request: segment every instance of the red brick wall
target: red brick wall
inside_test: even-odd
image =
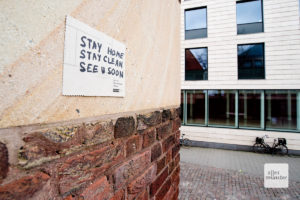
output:
[[[8,164],[8,152],[5,144],[0,143],[1,150],[0,155],[1,163],[0,168],[0,199],[89,199],[112,199],[116,200],[123,199],[178,199],[179,173],[180,169],[179,164],[180,157],[179,152],[179,128],[181,124],[179,117],[180,109],[167,109],[141,114],[137,113],[130,116],[123,116],[116,119],[112,119],[68,126],[58,126],[46,129],[36,130],[23,135],[23,146],[18,150],[18,164]]]

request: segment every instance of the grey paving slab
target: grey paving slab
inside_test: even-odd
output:
[[[183,147],[180,151],[181,157],[181,161],[187,163],[196,164],[204,166],[208,166],[225,169],[234,170],[263,177],[265,163],[289,163],[289,174],[290,180],[296,181],[300,181],[300,157],[294,156],[281,156],[266,154],[260,154],[249,152],[236,151],[217,149],[208,148],[190,147]]]

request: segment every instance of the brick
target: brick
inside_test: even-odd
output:
[[[9,168],[8,155],[8,150],[5,144],[4,144],[0,142],[0,184],[2,181],[2,179],[6,178]]]
[[[172,123],[169,121],[167,122],[156,129],[157,135],[158,140],[160,140],[166,137],[171,133],[172,129]]]
[[[181,119],[179,118],[175,119],[172,121],[172,131],[174,132],[178,131],[181,126]]]
[[[172,149],[172,158],[174,158],[179,152],[180,148],[180,144],[176,144]]]
[[[158,175],[161,171],[166,165],[166,157],[165,156],[158,161],[157,162],[157,173]]]
[[[162,153],[162,150],[161,145],[162,144],[158,143],[152,147],[151,150],[151,162],[155,161],[158,157],[159,158]]]
[[[150,193],[151,197],[155,195],[166,179],[167,179],[168,175],[168,166],[156,179],[154,182],[153,181],[150,187]]]
[[[167,139],[164,140],[162,144],[163,148],[163,152],[164,152],[168,151],[170,147],[172,147],[175,143],[175,137],[174,135],[170,135]]]
[[[171,174],[175,168],[176,166],[175,161],[173,161],[169,163],[169,174]]]
[[[150,164],[151,160],[151,154],[150,150],[147,151],[142,153],[135,156],[131,159],[130,160],[125,162],[120,166],[113,171],[113,177],[114,183],[116,188],[119,188],[125,183],[129,180],[130,180],[141,172],[146,168],[146,166]]]
[[[113,192],[113,190],[111,186],[108,182],[106,176],[103,176],[103,177],[97,180],[88,187],[81,193],[80,197],[84,199],[93,200],[104,199],[108,199],[112,196]]]
[[[180,154],[177,154],[176,158],[175,156],[175,161],[176,165],[179,165],[180,159]]]
[[[120,160],[124,158],[124,148],[121,143],[117,143],[104,146],[104,147],[100,145],[93,148],[95,150],[90,152],[85,152],[78,154],[72,156],[63,161],[62,160],[63,164],[58,168],[59,187],[60,193],[63,194],[71,190],[72,189],[79,188],[90,182],[94,180],[107,169],[115,164]]]
[[[169,190],[171,186],[171,181],[172,180],[168,179],[161,188],[158,192],[155,197],[155,200],[160,200],[164,199],[165,196]]]
[[[163,110],[162,115],[162,122],[165,122],[171,119],[171,110],[169,109],[165,110]]]
[[[170,199],[173,200],[178,200],[179,193],[179,189],[177,188],[172,198]]]
[[[171,180],[173,185],[177,187],[179,185],[180,179],[180,166],[177,166],[177,167],[173,172],[171,176]]]
[[[172,149],[168,150],[168,152],[166,154],[166,164],[170,162],[171,162],[172,158]]]
[[[28,176],[27,176],[2,186],[0,186],[0,199],[6,200],[19,199],[25,199],[30,198],[37,192],[43,188],[43,187],[50,178],[50,176],[46,174],[41,172],[38,172],[32,175]]]
[[[172,184],[171,186],[166,194],[163,198],[163,199],[167,200],[171,200],[176,192],[176,190],[173,186],[172,188]]]
[[[133,136],[127,140],[126,145],[126,155],[127,157],[133,154],[141,149],[141,139],[139,135],[135,135],[137,136]]]
[[[161,112],[157,111],[149,113],[146,114],[138,115],[137,118],[138,123],[137,130],[144,130],[150,127],[160,124],[162,119]]]
[[[145,148],[151,146],[156,140],[156,130],[154,129],[148,129],[150,130],[146,130],[143,134],[143,148]]]
[[[133,117],[131,116],[129,117],[121,117],[117,119],[114,129],[114,134],[115,138],[120,138],[132,135],[135,131],[135,121]]]
[[[148,200],[149,198],[149,194],[147,190],[145,190],[139,194],[135,199],[138,200]]]
[[[138,177],[134,180],[128,185],[128,194],[137,194],[141,192],[145,188],[152,182],[156,175],[156,165],[152,165],[151,167]]]
[[[125,200],[126,191],[123,189],[118,190],[120,191],[115,192],[114,196],[109,200]]]

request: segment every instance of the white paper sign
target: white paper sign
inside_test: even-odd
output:
[[[64,58],[63,81],[63,95],[94,96],[106,96],[125,97],[125,52],[126,48],[124,44],[108,36],[67,15],[66,22]]]

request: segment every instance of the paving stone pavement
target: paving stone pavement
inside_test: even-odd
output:
[[[181,148],[181,169],[180,188],[179,199],[182,200],[215,200],[240,200],[244,199],[248,200],[271,200],[300,199],[300,180],[298,179],[300,164],[299,166],[300,158],[298,157],[280,157],[262,154],[256,154],[249,152],[242,152],[200,148],[189,148],[187,149]],[[285,163],[289,163],[289,168],[293,165],[298,165],[293,167],[293,174],[296,178],[290,175],[289,188],[271,189],[264,188],[263,167],[261,162],[263,159],[265,163],[274,163],[285,158]],[[222,162],[227,159],[226,165]],[[194,155],[192,160],[190,155]],[[213,156],[218,157],[216,159],[211,156]]]

